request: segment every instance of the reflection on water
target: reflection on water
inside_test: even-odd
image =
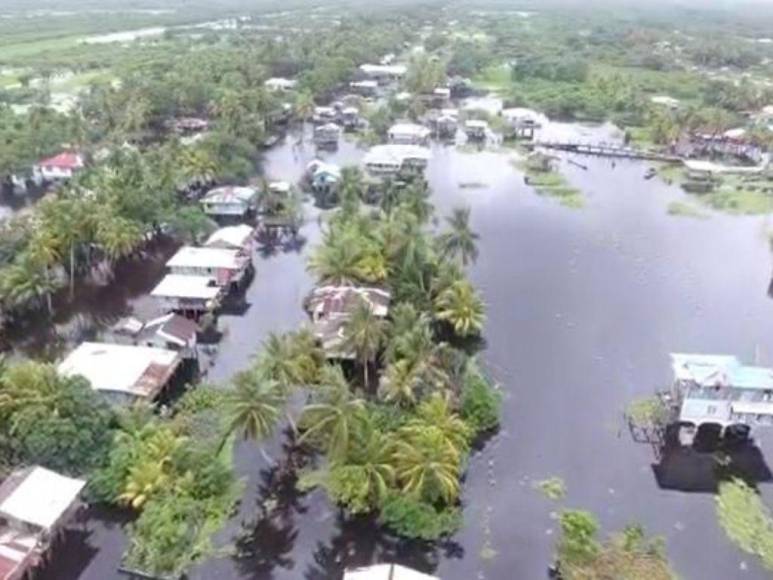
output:
[[[239,556],[214,558],[193,571],[191,579],[258,580],[337,579],[345,564],[394,559],[434,573],[445,580],[543,578],[558,531],[551,513],[561,508],[533,490],[532,482],[560,476],[569,488],[565,505],[597,512],[605,529],[618,529],[635,520],[667,540],[669,555],[681,577],[720,580],[737,577],[741,560],[748,566],[742,577],[755,580],[768,577],[754,560],[744,557],[717,528],[711,494],[677,492],[667,473],[679,454],[671,455],[653,473],[651,449],[632,442],[622,422],[622,411],[631,399],[652,393],[670,380],[669,351],[725,352],[748,358],[756,352],[773,357],[772,302],[764,292],[770,281],[770,251],[761,230],[762,218],[712,215],[700,221],[666,214],[667,203],[685,197],[677,188],[642,178],[647,166],[638,162],[581,158],[588,171],[564,162],[560,167],[572,184],[582,189],[589,203],[576,211],[533,193],[510,163],[509,153],[466,153],[451,147],[436,147],[427,175],[441,216],[460,203],[472,207],[472,225],[480,234],[480,258],[471,271],[489,306],[484,362],[506,391],[501,432],[471,459],[463,491],[465,527],[445,545],[435,546],[401,541],[384,533],[368,518],[345,519],[319,490],[301,496],[294,491],[293,456],[289,455],[285,433],[259,447],[247,441],[236,446],[236,464],[247,490],[237,514],[216,539],[219,546],[237,544]],[[304,321],[301,300],[312,284],[304,259],[320,238],[320,213],[308,203],[301,247],[268,252],[256,259],[257,276],[245,294],[245,314],[221,317],[221,350],[207,378],[221,382],[246,365],[268,333],[291,330]],[[75,534],[57,554],[55,573],[43,576],[49,580],[112,580],[126,539],[97,520],[88,539]],[[291,140],[265,154],[265,171],[270,178],[297,179],[315,151]],[[355,161],[362,153],[353,144],[342,143],[340,150],[324,156],[334,162]],[[700,479],[717,473],[702,465],[679,469]],[[773,448],[766,432],[755,434],[763,454]],[[497,555],[482,552],[485,536]],[[556,125],[555,131],[593,131]],[[763,483],[760,490],[767,498],[770,486]]]

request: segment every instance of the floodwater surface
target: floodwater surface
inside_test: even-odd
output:
[[[213,558],[192,571],[191,579],[248,580],[338,579],[345,566],[395,559],[449,580],[545,578],[559,532],[555,514],[565,507],[588,509],[598,514],[605,534],[635,521],[666,538],[669,556],[681,578],[693,580],[760,579],[768,577],[755,559],[736,550],[716,523],[713,494],[672,477],[663,478],[652,448],[633,442],[621,417],[628,401],[667,386],[670,376],[668,355],[671,351],[732,353],[750,362],[773,363],[773,303],[767,294],[771,272],[766,219],[709,214],[708,220],[667,215],[667,205],[685,195],[658,180],[643,180],[648,164],[581,158],[588,171],[561,161],[561,171],[584,192],[587,207],[572,210],[532,191],[512,164],[510,151],[464,153],[452,147],[436,147],[428,174],[439,216],[462,204],[472,207],[472,224],[480,235],[480,258],[470,272],[489,306],[484,363],[505,392],[501,431],[471,458],[463,492],[465,527],[451,539],[437,546],[400,541],[384,533],[368,518],[346,520],[319,490],[300,496],[294,489],[296,463],[284,432],[260,447],[249,442],[236,445],[236,466],[247,488],[237,514],[215,540],[218,546],[238,545],[238,556]],[[321,213],[310,208],[298,242],[279,247],[256,260],[257,272],[240,312],[220,317],[223,340],[207,379],[222,382],[248,364],[268,333],[291,330],[304,321],[300,302],[313,283],[304,266],[309,250],[319,241]],[[48,580],[110,580],[122,577],[116,571],[126,541],[117,518],[96,513],[59,548],[44,577]],[[265,170],[269,178],[297,179],[314,151],[292,146],[293,140],[266,153]],[[562,477],[569,493],[562,501],[550,501],[534,489],[534,483],[549,477]],[[330,161],[355,161],[362,153],[347,143]],[[687,451],[688,466],[677,471],[689,475],[689,461],[702,459]],[[761,483],[763,494],[769,499],[769,485]],[[762,456],[773,448],[763,441]]]

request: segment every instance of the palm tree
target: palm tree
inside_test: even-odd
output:
[[[466,280],[457,282],[441,293],[435,301],[437,319],[450,323],[455,333],[461,337],[477,335],[482,331],[485,320],[484,303],[470,283]]]
[[[415,182],[402,189],[402,204],[418,219],[421,224],[426,224],[433,214],[433,207],[429,200],[430,193],[425,183]]]
[[[342,212],[346,215],[356,215],[359,211],[360,203],[363,196],[363,175],[361,170],[355,166],[344,167],[341,172],[341,180],[339,186],[339,197],[341,201]]]
[[[388,323],[374,314],[369,304],[362,300],[353,311],[343,327],[343,349],[353,352],[363,368],[364,385],[367,391],[369,385],[368,374],[368,367],[376,358],[379,352],[386,341]]]
[[[389,438],[375,427],[371,421],[363,421],[343,462],[333,462],[330,470],[329,481],[334,484],[330,487],[335,491],[335,480],[345,481],[346,497],[342,497],[353,514],[367,512],[381,505],[395,480],[395,469],[392,464],[393,452],[392,444]]]
[[[262,352],[259,358],[258,365],[268,378],[277,382],[286,391],[295,386],[307,385],[316,381],[322,364],[324,360],[324,356],[313,334],[308,330],[303,330],[283,335],[270,334],[264,343]]]
[[[300,426],[305,430],[298,443],[313,439],[321,438],[324,444],[329,457],[334,460],[339,460],[345,457],[350,445],[352,434],[362,419],[365,408],[365,400],[353,396],[340,366],[330,365],[322,368],[320,382],[320,402],[308,405],[304,408]]]
[[[25,308],[41,300],[45,300],[49,314],[53,313],[51,297],[58,287],[54,280],[50,276],[48,267],[41,264],[29,254],[21,254],[11,266],[5,268],[0,279],[0,295],[4,303],[12,308]]]
[[[415,416],[400,430],[401,434],[411,438],[428,429],[437,429],[451,448],[460,453],[466,452],[469,448],[470,438],[472,434],[468,426],[452,408],[450,398],[446,395],[435,393],[417,406]]]
[[[299,93],[296,98],[295,109],[296,114],[301,118],[302,122],[307,122],[314,112],[315,105],[313,95],[306,91]]]
[[[449,504],[454,502],[458,497],[460,489],[458,478],[460,466],[460,453],[448,444],[447,440],[439,430],[431,429],[415,433],[409,438],[399,438],[396,443],[396,449],[393,457],[397,478],[401,483],[402,491],[432,503],[441,500]]]
[[[167,461],[160,462],[155,460],[147,459],[132,466],[125,481],[123,491],[118,497],[118,501],[136,510],[140,510],[151,497],[168,487],[170,477],[167,468]]]
[[[99,220],[96,232],[95,241],[102,249],[110,264],[114,264],[119,259],[132,253],[142,241],[143,237],[142,231],[137,223],[118,216],[106,216]]]
[[[396,403],[402,406],[408,406],[415,403],[417,396],[417,392],[421,385],[421,377],[416,368],[409,360],[402,359],[392,363],[387,366],[381,378],[380,391],[381,396],[387,401]]]
[[[340,235],[338,236],[327,236],[325,242],[319,246],[309,260],[309,268],[317,277],[321,281],[332,284],[346,284],[362,280],[368,275],[364,267],[362,247],[358,240],[349,236]]]
[[[217,165],[211,153],[200,147],[195,148],[187,148],[183,149],[179,157],[179,170],[186,185],[197,183],[208,183],[212,182],[217,174]]]
[[[43,268],[44,275],[47,285],[53,287],[55,284],[51,277],[51,269],[61,258],[57,241],[49,230],[38,229],[30,243],[28,251],[30,259],[33,263],[38,264]],[[49,315],[53,315],[52,292],[47,292],[45,295],[47,310]]]
[[[438,239],[442,255],[454,259],[460,259],[463,265],[466,266],[477,259],[478,253],[476,243],[480,236],[471,230],[469,222],[470,220],[470,208],[466,208],[455,208],[450,217],[446,219],[451,230],[440,235]]]
[[[239,373],[233,379],[234,389],[227,395],[225,403],[228,426],[225,436],[220,445],[221,449],[230,435],[241,433],[244,439],[260,440],[268,436],[275,428],[286,400],[286,395],[280,384],[276,381],[265,378],[259,370],[253,368]]]

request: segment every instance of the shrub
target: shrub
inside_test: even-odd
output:
[[[382,508],[380,521],[402,537],[426,540],[434,540],[453,533],[462,526],[462,517],[461,510],[457,507],[447,507],[439,512],[431,505],[415,498],[408,496],[394,494],[387,497]]]
[[[461,401],[461,415],[471,428],[476,436],[482,433],[496,428],[499,424],[502,394],[492,386],[490,382],[483,374],[477,364],[473,361],[468,366],[465,372]]]

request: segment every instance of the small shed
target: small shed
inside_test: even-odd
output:
[[[295,88],[298,82],[295,80],[279,77],[274,77],[265,81],[264,86],[269,90],[273,92],[284,92],[289,91]]]
[[[111,328],[110,334],[113,341],[119,344],[165,348],[182,352],[186,358],[195,358],[196,354],[197,335],[199,328],[197,323],[179,314],[170,313],[145,322],[133,317],[124,318]]]
[[[391,298],[391,294],[386,290],[380,288],[342,285],[328,285],[314,288],[304,300],[304,307],[313,321],[324,319],[340,315],[350,315],[357,306],[363,302],[368,305],[375,316],[382,318],[387,316]]]
[[[83,156],[75,152],[63,152],[53,157],[41,160],[34,167],[34,172],[38,175],[45,181],[52,182],[63,181],[71,179],[78,171],[85,167],[85,162]]]

